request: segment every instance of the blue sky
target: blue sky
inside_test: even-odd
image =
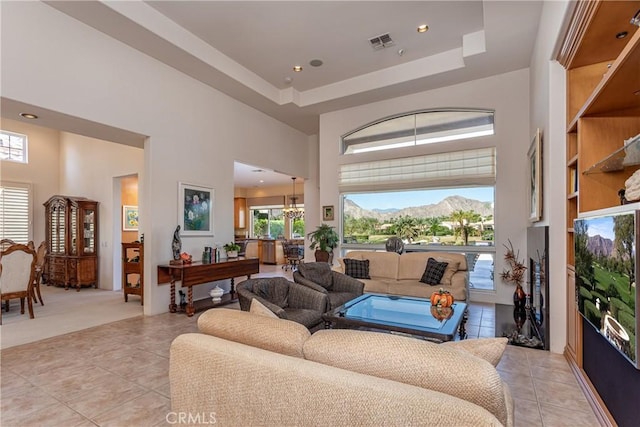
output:
[[[609,216],[604,217],[588,219],[588,228],[587,235],[591,237],[594,236],[599,235],[604,238],[607,238],[613,241],[615,237],[613,231],[613,217]]]
[[[414,207],[438,203],[449,196],[458,195],[467,198],[487,202],[494,202],[494,187],[475,187],[473,188],[464,188],[414,191],[405,191],[382,193],[372,193],[350,194],[345,197],[354,202],[362,208],[367,209],[388,209],[393,208],[400,209],[408,207]]]

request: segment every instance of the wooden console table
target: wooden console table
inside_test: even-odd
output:
[[[169,310],[173,313],[177,311],[178,307],[175,300],[175,283],[180,280],[182,287],[187,287],[187,301],[186,312],[189,317],[193,316],[195,312],[193,297],[193,286],[211,282],[218,280],[231,279],[231,288],[229,296],[225,295],[223,299],[223,303],[229,303],[236,300],[234,278],[246,275],[249,279],[252,274],[259,273],[259,258],[240,258],[232,259],[209,263],[195,262],[188,264],[182,264],[174,265],[169,263],[158,265],[157,269],[158,277],[158,284],[170,283],[171,287],[170,292],[170,301]]]

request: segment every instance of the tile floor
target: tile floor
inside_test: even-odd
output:
[[[170,400],[168,374],[170,342],[179,334],[196,331],[196,316],[189,318],[182,314],[165,314],[149,317],[141,316],[1,350],[0,424],[4,427],[53,426],[160,426],[169,425],[165,417],[170,410]],[[516,406],[515,417],[517,426],[599,426],[598,422],[579,388],[563,356],[543,351],[509,346],[497,368],[501,376],[510,386]],[[471,304],[468,331],[471,338],[493,336],[494,308],[489,304]]]

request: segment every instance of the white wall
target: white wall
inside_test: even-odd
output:
[[[32,238],[36,246],[45,239],[45,213],[43,203],[52,196],[59,193],[59,131],[8,119],[2,119],[1,128],[4,130],[27,135],[28,139],[28,164],[4,161],[0,162],[0,177],[2,181],[31,183],[33,195],[32,199],[33,203],[32,210],[33,234]]]
[[[120,193],[114,193],[113,185],[113,178],[136,174],[143,177],[144,165],[144,153],[142,149],[64,132],[60,132],[60,194],[86,197],[99,202],[99,281],[101,289],[115,289],[113,272],[114,252],[118,257],[121,251],[113,246],[120,244],[120,231],[114,242],[114,223],[120,224],[120,216],[116,216],[114,212],[122,212],[118,209],[114,211],[114,205],[121,206]]]
[[[149,57],[39,2],[2,2],[1,32],[3,97],[148,136],[144,149],[144,168],[140,198],[140,232],[145,234],[145,293],[144,312],[148,315],[166,312],[169,301],[169,285],[157,286],[157,265],[169,260],[172,233],[177,224],[177,187],[179,181],[213,187],[215,192],[214,220],[215,238],[193,237],[183,239],[183,250],[198,256],[204,246],[216,241],[230,241],[233,237],[233,161],[260,165],[297,176],[308,176],[307,136]],[[196,289],[196,298],[206,296],[206,289]]]
[[[531,139],[529,128],[529,70],[525,69],[470,82],[325,114],[320,117],[320,138],[319,145],[320,159],[319,178],[320,184],[319,205],[338,205],[338,164],[342,161],[339,155],[340,136],[367,123],[392,115],[416,110],[443,107],[464,107],[490,109],[495,110],[495,136],[474,139],[473,146],[497,146],[497,176],[495,210],[496,236],[495,272],[501,272],[504,266],[504,244],[509,239],[520,252],[526,251],[526,228],[528,224],[527,170],[528,166],[527,153]],[[476,293],[472,296],[474,301],[487,301],[511,304],[514,287],[501,282],[496,274],[496,294]],[[435,144],[397,150],[397,158],[460,148],[464,142],[448,142],[444,148]],[[371,153],[369,157],[380,156],[379,152]],[[338,226],[338,217],[332,225]],[[314,225],[306,223],[310,230]]]
[[[544,2],[539,27],[538,36],[531,62],[531,107],[530,134],[538,127],[543,131],[543,219],[538,225],[549,225],[549,273],[550,291],[546,302],[549,306],[550,313],[547,325],[550,336],[550,351],[557,353],[562,353],[566,344],[566,205],[566,148],[565,71],[554,59],[555,49],[568,6],[566,1]]]

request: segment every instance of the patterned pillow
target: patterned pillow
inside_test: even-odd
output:
[[[369,260],[359,260],[346,258],[344,259],[345,267],[345,274],[354,278],[359,279],[370,279],[369,270]]]
[[[429,258],[424,272],[419,282],[425,283],[432,286],[440,284],[448,264],[447,262],[438,262],[433,258]]]

